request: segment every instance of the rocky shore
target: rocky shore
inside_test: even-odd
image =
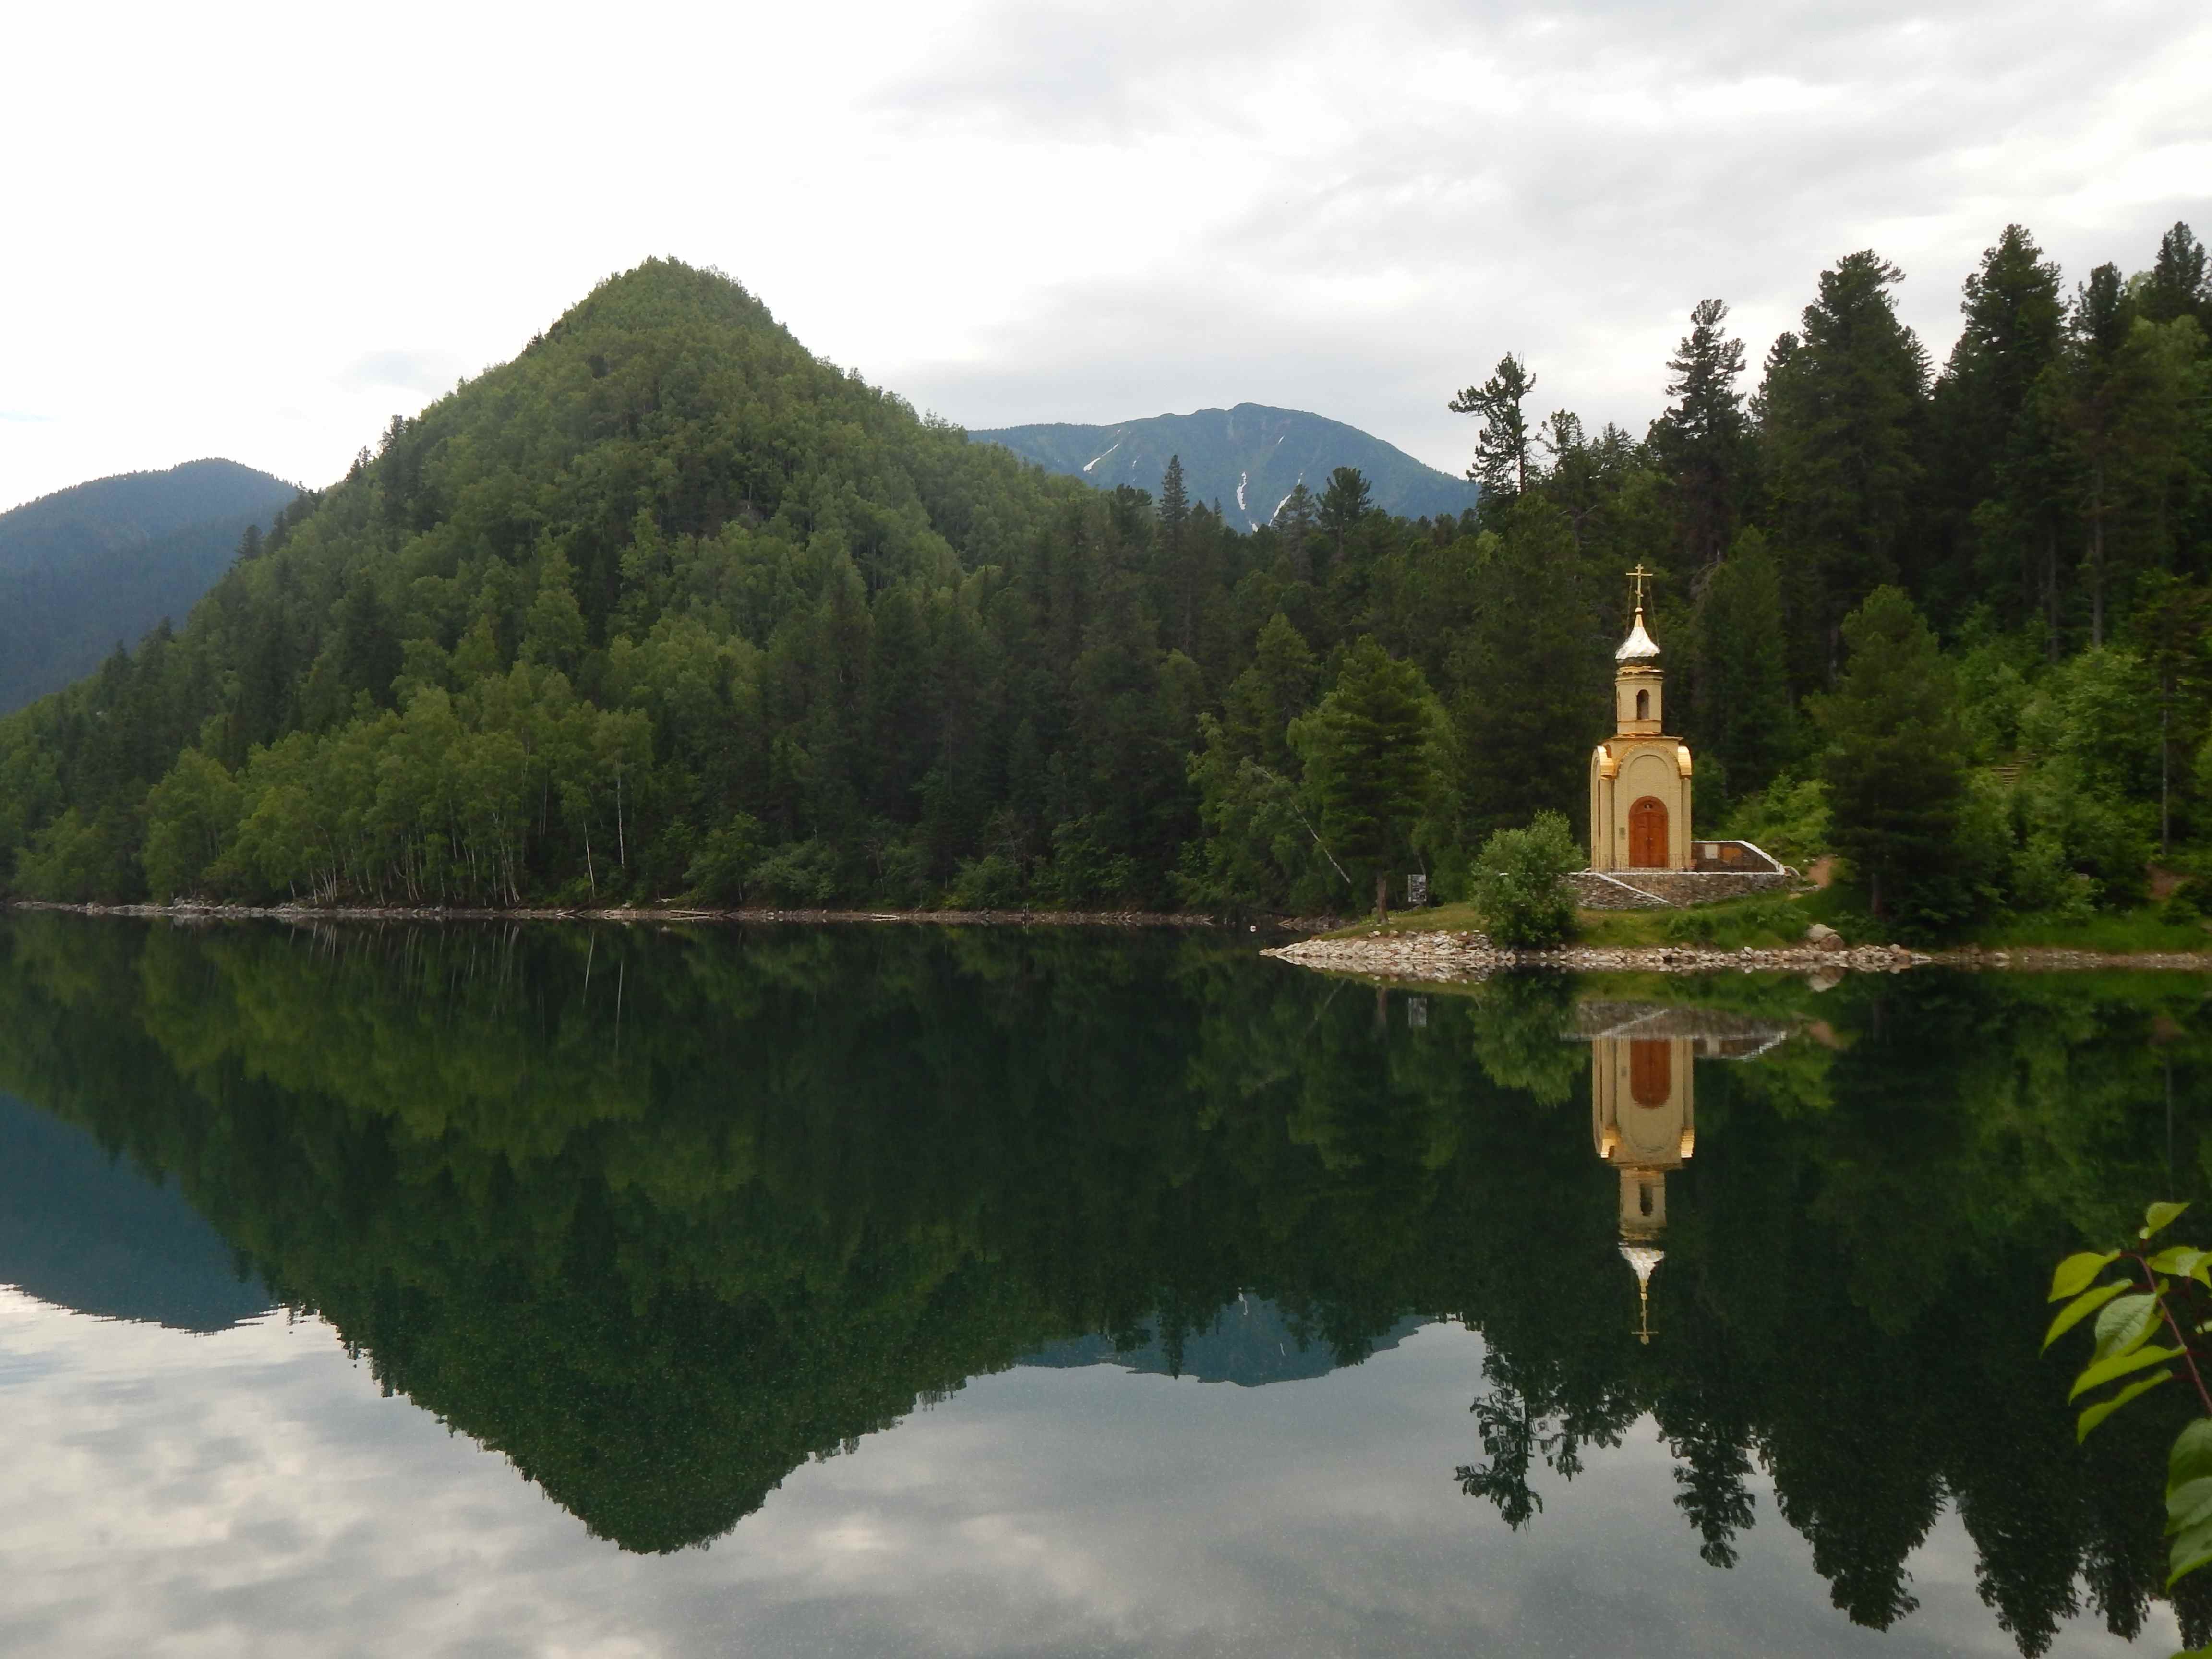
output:
[[[1833,975],[1846,972],[1898,972],[1921,966],[2039,970],[2124,968],[2212,972],[2212,954],[2117,955],[2053,949],[1990,951],[1974,946],[1925,953],[1893,945],[1848,946],[1831,933],[1825,940],[1780,948],[1725,950],[1691,945],[1612,948],[1571,945],[1544,949],[1516,949],[1495,945],[1482,933],[1469,932],[1375,933],[1362,937],[1309,939],[1267,950],[1262,954],[1320,970],[1408,981],[1446,982],[1478,980],[1505,969],[1544,969],[1577,972],[1620,971],[1681,973],[1774,971]]]
[[[0,903],[0,908],[155,919],[185,924],[261,920],[306,924],[336,922],[595,921],[623,924],[720,923],[897,923],[981,926],[1067,926],[1210,927],[1225,925],[1209,915],[1127,910],[1106,911],[707,908],[690,906],[458,908],[326,904],[240,905],[180,902],[167,905],[68,903],[24,900]],[[1252,925],[1274,931],[1307,932],[1340,926],[1336,918],[1275,918]]]

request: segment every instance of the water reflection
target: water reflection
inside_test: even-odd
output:
[[[1260,960],[1224,939],[840,933],[175,930],[27,915],[0,925],[0,1085],[173,1186],[286,1307],[325,1319],[377,1381],[498,1454],[598,1537],[645,1556],[761,1530],[779,1487],[997,1374],[1044,1381],[1107,1359],[1134,1370],[1285,1384],[1383,1351],[1480,1355],[1474,1462],[1457,1467],[1470,1550],[1493,1503],[1534,1563],[1588,1520],[1562,1481],[1587,1476],[1718,1566],[1801,1539],[1837,1608],[1861,1627],[1912,1629],[1915,1563],[1957,1514],[1980,1596],[2021,1651],[2041,1651],[2081,1614],[2132,1638],[2157,1609],[2160,1434],[2154,1413],[2075,1449],[2058,1374],[2033,1354],[2046,1264],[2082,1234],[2108,1234],[2166,1180],[2170,1071],[2180,1165],[2202,1169],[2211,1028],[2197,981],[1856,980],[1824,995],[1744,977],[1665,994],[1515,978],[1407,1007]],[[1578,1122],[1584,1091],[1609,1182],[1594,1181]],[[1479,1348],[1413,1330],[1440,1318],[1480,1334]],[[1666,1255],[1639,1290],[1621,1247]],[[1453,1492],[1449,1458],[1415,1478]]]

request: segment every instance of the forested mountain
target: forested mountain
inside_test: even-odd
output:
[[[1106,426],[1046,423],[973,432],[972,438],[1001,445],[1056,473],[1077,477],[1103,489],[1126,484],[1150,490],[1158,485],[1171,458],[1179,458],[1189,497],[1218,507],[1225,522],[1243,532],[1267,525],[1297,484],[1318,495],[1337,467],[1356,467],[1369,482],[1374,506],[1407,518],[1455,515],[1474,506],[1479,490],[1467,479],[1439,471],[1358,428],[1312,414],[1249,404],[1183,415],[1164,415]]]
[[[125,474],[81,484],[0,514],[0,713],[13,709],[89,673],[119,641],[134,641],[166,617],[180,620],[228,565],[247,526],[264,528],[299,490],[292,484],[228,460],[205,459],[161,471]]]
[[[1484,836],[1542,810],[1583,811],[1589,745],[1608,727],[1610,649],[1626,625],[1625,569],[1652,567],[1672,724],[1697,746],[1698,815],[1796,856],[1838,850],[1878,914],[1933,931],[2002,908],[2069,915],[2138,901],[2154,855],[2189,874],[2212,843],[2212,417],[2204,250],[2178,225],[2136,276],[2103,264],[2071,290],[2021,228],[2009,227],[1965,283],[1966,331],[1940,372],[1891,302],[1899,272],[1869,251],[1838,260],[1749,391],[1722,301],[1703,301],[1664,376],[1666,406],[1643,437],[1528,408],[1529,369],[1511,356],[1450,401],[1471,416],[1481,499],[1473,512],[1409,521],[1379,510],[1357,468],[1291,498],[1255,532],[1224,522],[1171,460],[1158,495],[1051,477],[811,356],[735,283],[666,261],[610,280],[507,363],[392,428],[342,482],[287,510],[174,631],[0,724],[0,860],[15,892],[85,899],[182,894],[481,903],[686,896],[718,902],[1350,908],[1386,873],[1425,866],[1450,894]]]

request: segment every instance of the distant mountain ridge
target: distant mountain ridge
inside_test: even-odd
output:
[[[1247,403],[1182,415],[1166,414],[1111,425],[1036,424],[970,432],[971,440],[998,444],[1055,472],[1079,477],[1104,489],[1127,483],[1156,492],[1169,458],[1180,455],[1191,498],[1220,504],[1226,521],[1242,530],[1267,524],[1298,482],[1318,495],[1334,467],[1356,466],[1370,483],[1374,503],[1405,518],[1437,517],[1474,507],[1479,492],[1476,484],[1432,468],[1363,430],[1310,413]]]
[[[178,623],[228,567],[248,525],[264,527],[299,492],[295,485],[235,462],[211,458],[165,470],[118,475],[68,488],[0,514],[0,714],[18,708],[91,672],[118,642],[134,644],[166,616]]]

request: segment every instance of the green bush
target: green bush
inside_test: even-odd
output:
[[[1722,832],[1728,838],[1748,841],[1785,864],[1802,869],[1833,850],[1829,840],[1830,814],[1826,786],[1817,779],[1799,781],[1785,775],[1776,779],[1765,791],[1739,801],[1727,816]]]
[[[1511,947],[1541,947],[1558,944],[1567,939],[1573,921],[1573,899],[1562,878],[1583,864],[1583,855],[1562,814],[1540,811],[1526,829],[1501,830],[1490,836],[1479,854],[1472,882],[1472,899],[1493,943]]]
[[[711,902],[736,903],[743,900],[750,873],[760,857],[761,824],[750,815],[741,814],[708,835],[685,870],[684,882],[699,898]]]
[[[993,853],[980,858],[961,860],[947,897],[947,908],[963,910],[1003,910],[1020,908],[1023,901],[1023,885],[1020,872],[1012,859],[1001,853]]]

